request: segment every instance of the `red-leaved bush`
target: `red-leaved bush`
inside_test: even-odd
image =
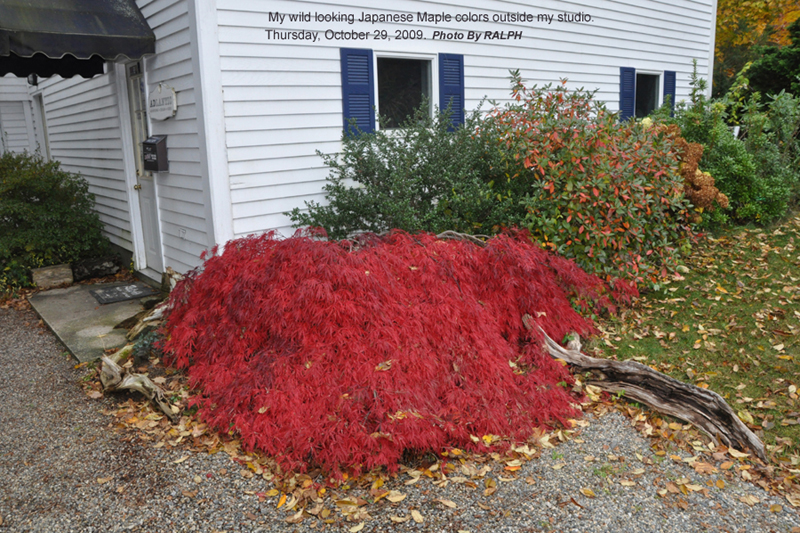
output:
[[[506,162],[508,179],[494,184],[499,196],[506,195],[508,204],[525,207],[527,213],[521,223],[543,244],[560,255],[573,259],[586,270],[610,279],[620,278],[655,288],[680,261],[679,249],[694,239],[688,200],[684,195],[684,181],[679,172],[679,159],[672,140],[655,128],[645,128],[635,122],[618,120],[618,115],[607,110],[602,103],[594,100],[594,92],[567,89],[565,79],[560,85],[526,88],[517,72],[513,72],[512,103],[491,113],[487,123]]]
[[[573,262],[553,255],[530,243],[528,236],[497,235],[483,248],[467,242],[438,240],[433,235],[399,233],[338,243],[300,235],[282,241],[268,235],[230,241],[222,254],[208,257],[202,272],[192,273],[173,290],[164,346],[169,362],[187,370],[201,418],[216,428],[238,432],[246,448],[258,448],[276,457],[284,468],[299,469],[318,464],[331,473],[384,466],[394,469],[404,450],[441,452],[449,447],[485,450],[481,436],[494,435],[526,440],[534,427],[547,426],[577,415],[568,389],[574,381],[566,368],[542,352],[540,332],[525,330],[522,318],[527,313],[555,340],[573,330],[587,336],[594,328],[571,307],[578,300],[610,308],[614,295],[601,280],[582,271]]]

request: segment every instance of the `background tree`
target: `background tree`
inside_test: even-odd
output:
[[[800,19],[796,19],[789,27],[789,33],[792,44],[779,47],[774,45],[756,47],[756,51],[759,55],[750,68],[748,73],[750,90],[760,92],[762,101],[767,101],[768,95],[777,95],[783,90],[796,96],[800,96]]]
[[[789,26],[800,17],[800,5],[794,0],[719,0],[716,27],[716,46],[713,87],[714,96],[720,96],[726,93],[733,81],[737,72],[748,62],[760,57],[762,47],[770,44],[779,47],[787,45],[791,43]]]

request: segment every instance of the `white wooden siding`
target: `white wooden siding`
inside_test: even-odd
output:
[[[113,77],[108,73],[89,79],[78,77],[66,79],[57,76],[39,81],[49,142],[51,158],[59,161],[65,170],[78,173],[88,181],[90,191],[95,195],[96,209],[104,226],[104,232],[113,243],[127,250],[133,250],[128,200],[123,162],[123,151],[118,113],[118,97]]]
[[[620,66],[655,71],[674,70],[677,74],[677,100],[688,98],[692,59],[697,59],[700,74],[708,75],[715,0],[589,0],[524,2],[475,0],[431,1],[396,0],[377,5],[369,0],[336,1],[272,0],[217,0],[221,65],[234,232],[240,235],[276,228],[286,235],[291,234],[291,222],[282,213],[309,200],[323,201],[321,190],[328,172],[315,150],[330,153],[339,151],[342,126],[339,47],[371,48],[377,52],[434,54],[457,53],[465,56],[465,93],[467,109],[474,109],[484,97],[504,102],[509,96],[509,69],[518,69],[530,83],[545,84],[568,78],[570,87],[594,89],[613,111],[618,109]],[[450,13],[493,13],[520,12],[557,14],[584,12],[594,17],[591,23],[515,24],[486,23],[390,24],[291,22],[270,22],[268,12],[292,13],[310,12],[326,13],[378,13]],[[471,31],[503,30],[524,32],[522,41],[376,41],[268,41],[265,29],[322,31],[326,30],[423,29],[430,38],[432,30]]]
[[[187,0],[136,0],[156,37],[156,55],[144,60],[148,91],[153,91],[160,82],[175,88],[177,99],[177,115],[167,120],[150,122],[150,135],[167,135],[169,172],[157,174],[158,198],[162,245],[164,252],[164,265],[182,273],[200,264],[199,255],[213,244],[209,237],[209,223],[203,198],[205,185],[201,176],[195,89],[198,81],[192,67],[191,38]]]
[[[25,78],[19,78],[9,75],[0,77],[0,155],[5,151],[18,152],[35,152],[37,148],[35,124],[33,117],[33,113],[31,97],[28,92],[28,86]]]

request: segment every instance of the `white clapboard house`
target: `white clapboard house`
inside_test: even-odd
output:
[[[400,118],[409,104],[424,95],[439,105],[473,110],[484,97],[502,102],[510,96],[509,69],[518,69],[530,83],[544,84],[568,78],[570,86],[597,90],[598,97],[625,116],[646,114],[671,94],[674,101],[688,98],[692,60],[697,60],[701,75],[711,78],[713,56],[716,0],[335,0],[3,0],[0,4],[0,77],[0,125],[3,150],[38,150],[88,179],[107,233],[114,244],[131,253],[140,272],[157,279],[168,265],[181,272],[199,265],[202,251],[233,238],[276,228],[286,236],[294,231],[285,213],[309,200],[320,201],[327,170],[316,152],[337,153],[345,122],[354,117],[363,130],[375,128],[375,111]],[[66,36],[53,39],[51,19]]]

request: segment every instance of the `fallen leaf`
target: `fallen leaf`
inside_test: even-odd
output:
[[[399,502],[405,499],[406,498],[406,494],[400,493],[399,491],[391,490],[387,496],[386,495],[386,500],[391,501],[389,502],[395,503]]]
[[[363,529],[365,525],[365,522],[362,522],[357,525],[352,527],[349,529],[350,533],[357,533]]]
[[[559,463],[554,465],[551,467],[555,470],[559,470],[565,466],[566,466],[566,463]]]
[[[743,421],[749,424],[755,424],[752,414],[745,410],[737,412],[739,418]],[[732,452],[731,455],[735,456]]]
[[[291,516],[286,518],[285,521],[290,524],[296,524],[301,522],[304,518],[304,509],[300,509],[300,510],[295,513],[295,514]]]
[[[89,392],[88,391],[87,396],[93,399],[99,399],[103,397],[102,393],[98,391],[93,390]]]
[[[285,503],[287,510],[292,509],[293,509],[298,501],[298,498],[294,495],[292,495],[288,502]]]
[[[437,501],[450,508],[457,508],[457,504],[454,502],[450,500],[444,499],[438,499],[433,501]]]
[[[759,503],[759,500],[755,497],[751,495],[747,495],[739,498],[740,501],[746,504],[751,507]]]
[[[424,522],[424,518],[420,512],[416,510],[412,510],[411,512],[411,516],[414,521],[419,524],[423,523]]]
[[[390,515],[390,520],[395,523],[402,523],[406,522],[412,518],[410,516],[402,518],[395,515]]]
[[[177,460],[173,461],[174,464],[178,464],[182,463],[187,460],[190,456],[188,455],[186,455]]]
[[[692,465],[696,472],[703,474],[710,474],[716,472],[716,468],[709,463],[701,461],[697,461]]]
[[[728,451],[728,452],[732,457],[737,458],[745,458],[750,456],[750,455],[746,453],[740,452],[734,448],[730,447],[729,446]]]
[[[256,521],[258,518],[254,513],[250,512],[245,512],[245,516],[249,519],[253,521]]]
[[[591,498],[595,498],[596,496],[592,489],[588,488],[581,488],[580,491],[584,496]]]
[[[715,484],[718,489],[724,489],[725,487],[725,483],[722,479],[718,479]]]
[[[97,483],[100,484],[104,484],[112,480],[114,476],[113,475],[105,478],[97,478]]]
[[[278,503],[277,506],[278,509],[286,503],[287,495],[284,493],[282,493]]]
[[[780,513],[783,509],[784,508],[780,505],[778,504],[774,504],[770,506],[770,511],[774,513]]]

